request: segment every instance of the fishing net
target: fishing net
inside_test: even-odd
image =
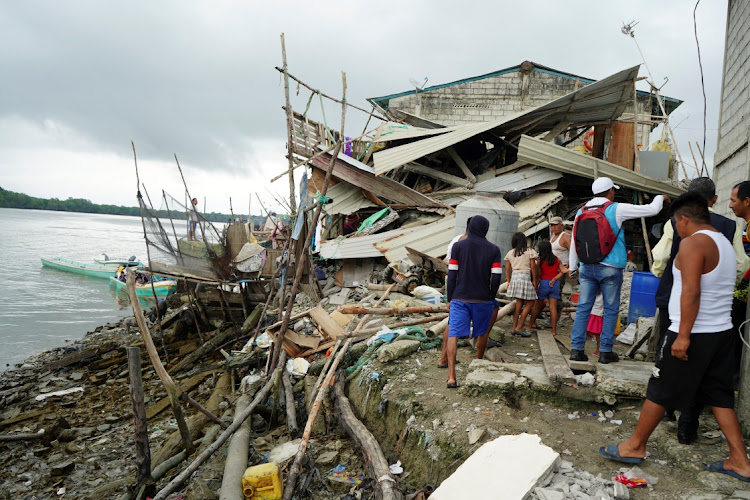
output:
[[[149,196],[145,200],[139,191],[138,196],[150,261],[149,265],[152,270],[213,279],[232,279],[234,271],[227,235],[234,224],[219,224],[220,228],[206,218],[195,205],[193,212],[194,231],[191,230],[190,200],[178,200],[162,190],[161,203],[157,211],[152,204]],[[245,225],[237,224],[241,229]]]

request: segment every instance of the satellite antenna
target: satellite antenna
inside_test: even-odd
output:
[[[425,77],[423,82],[420,84],[416,79],[412,78],[409,79],[410,83],[415,87],[415,93],[417,100],[415,107],[415,111],[414,114],[419,117],[421,113],[421,102],[420,91],[423,90],[428,81],[428,77]]]

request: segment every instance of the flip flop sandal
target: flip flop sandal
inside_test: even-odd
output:
[[[446,369],[448,368],[448,364],[443,365],[439,364],[436,366],[441,369]],[[455,363],[456,365],[460,364],[460,361],[458,360],[457,359]]]
[[[612,445],[609,445],[600,447],[599,451],[601,455],[608,459],[624,463],[633,464],[639,464],[643,462],[645,458],[627,457],[622,457],[619,452],[617,443]]]
[[[446,386],[449,389],[459,388],[460,386],[461,385],[457,382],[453,382],[455,383],[447,383]]]
[[[734,478],[738,479],[744,482],[750,482],[750,477],[743,476],[737,472],[729,470],[724,468],[722,461],[718,461],[708,464],[702,464],[703,468],[708,471],[727,475]]]

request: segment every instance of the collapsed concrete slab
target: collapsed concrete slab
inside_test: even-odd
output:
[[[653,369],[653,364],[649,363],[620,361],[622,362],[611,364],[602,364],[598,365],[597,382],[597,387],[599,391],[617,395],[645,398],[647,385]]]
[[[484,444],[475,452],[450,476],[434,491],[430,498],[436,500],[450,500],[458,498],[496,498],[501,491],[503,499],[509,500],[525,498],[553,469],[559,459],[559,454],[541,442],[540,436],[529,434],[503,436]]]
[[[504,387],[510,385],[518,387],[522,385],[537,390],[549,392],[555,392],[559,386],[548,377],[544,367],[540,365],[495,362],[475,359],[471,363],[469,367],[471,371],[467,377],[467,385]]]

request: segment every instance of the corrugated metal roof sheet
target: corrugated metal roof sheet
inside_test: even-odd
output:
[[[616,184],[647,193],[658,194],[665,194],[676,197],[684,193],[686,190],[669,182],[656,179],[627,169],[611,163],[584,155],[560,146],[527,136],[523,136],[519,144],[518,160],[552,169],[565,173],[594,179],[599,176],[606,176],[611,178]]]
[[[433,257],[440,257],[446,254],[447,246],[454,237],[455,221],[455,216],[448,216],[436,222],[420,226],[410,233],[379,241],[376,246],[385,256],[389,262],[397,261],[406,257],[408,253],[406,246]]]
[[[527,135],[536,135],[550,130],[561,121],[569,121],[573,124],[615,120],[619,117],[633,95],[633,86],[629,84],[637,77],[639,66],[635,66],[598,81],[537,108],[505,117],[499,121],[470,124],[458,127],[454,131],[374,153],[373,157],[375,174],[379,176],[391,170],[429,154],[446,148],[476,135],[490,131],[495,135],[504,136],[523,130]]]
[[[331,215],[342,214],[351,214],[365,207],[373,207],[378,206],[364,196],[361,189],[344,181],[342,181],[328,189],[326,195],[334,200],[331,203],[325,206],[325,212]]]
[[[495,193],[510,192],[522,190],[537,186],[562,177],[561,173],[550,169],[530,167],[517,170],[513,172],[509,172],[488,180],[480,182],[475,185],[476,192],[486,192]]]
[[[378,143],[397,140],[410,139],[447,133],[457,128],[455,127],[435,128],[431,129],[417,127],[406,124],[394,122],[385,122],[379,126],[374,135],[373,142]]]
[[[388,261],[392,262],[406,257],[408,253],[407,246],[413,249],[434,257],[440,257],[445,255],[447,247],[454,236],[455,222],[455,216],[451,215],[434,222],[406,229],[398,229],[360,237],[351,237],[325,241],[321,242],[320,257],[324,259],[342,259],[376,257],[385,256]]]
[[[443,207],[444,205],[406,186],[386,177],[374,177],[373,168],[345,155],[339,154],[334,166],[333,176],[363,189],[371,192],[377,196],[396,203],[419,207]],[[327,153],[309,160],[313,166],[327,172],[332,156]]]
[[[563,199],[563,195],[558,191],[551,191],[543,193],[537,193],[522,199],[513,205],[520,215],[518,219],[522,221],[526,219],[538,217],[548,210],[549,208]]]
[[[321,241],[320,257],[324,259],[343,259],[354,258],[381,257],[384,255],[373,245],[382,240],[395,237],[415,231],[421,226],[405,229],[397,229],[364,236],[343,238],[332,240]]]

